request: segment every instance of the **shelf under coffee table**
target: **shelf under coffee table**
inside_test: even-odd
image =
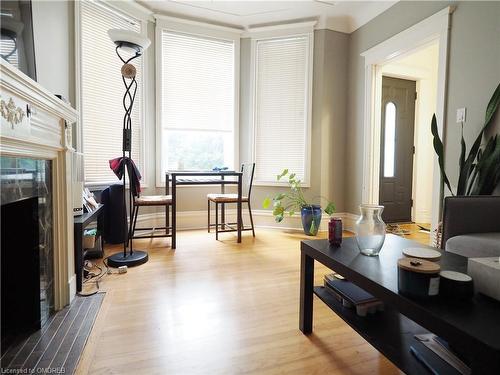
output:
[[[407,247],[417,247],[423,245],[392,235],[388,235],[380,256],[373,258],[359,254],[354,238],[346,238],[340,248],[330,247],[326,240],[314,240],[302,241],[301,250],[300,330],[305,334],[312,333],[313,311],[313,296],[314,294],[367,341],[407,374],[428,374],[427,370],[409,351],[410,345],[415,348],[439,374],[459,374],[456,370],[445,362],[414,338],[415,334],[435,333],[455,346],[462,344],[470,357],[473,374],[500,373],[500,326],[497,318],[500,314],[500,303],[478,295],[469,303],[454,304],[437,299],[433,301],[421,302],[412,300],[399,294],[397,290],[397,261],[402,255],[402,250]],[[358,316],[355,310],[344,307],[337,299],[321,286],[313,286],[315,260],[343,275],[384,302],[386,311],[365,317]],[[465,272],[467,259],[454,254],[444,253],[440,261],[442,268],[461,272]]]

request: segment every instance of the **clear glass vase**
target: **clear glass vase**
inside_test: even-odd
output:
[[[381,217],[384,207],[380,205],[362,204],[360,208],[361,217],[356,221],[355,227],[356,241],[361,253],[368,256],[378,256],[385,240],[386,226]]]

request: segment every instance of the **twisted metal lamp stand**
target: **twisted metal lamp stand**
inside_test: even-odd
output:
[[[123,119],[123,143],[122,147],[123,153],[123,158],[127,157],[131,159],[132,125],[132,121],[131,116],[134,102],[137,91],[136,68],[130,62],[136,58],[141,56],[141,49],[133,44],[122,42],[116,46],[116,54],[124,64],[121,69],[122,79],[126,90],[124,94],[122,103],[125,111]],[[125,179],[127,165],[124,161],[122,164],[123,170],[123,194],[124,216],[124,233],[126,233],[126,237],[123,244],[123,253],[118,253],[111,255],[108,259],[108,265],[112,267],[129,266],[135,266],[147,262],[148,258],[148,252],[133,249],[132,222],[132,218],[127,214],[126,183],[126,177]],[[126,60],[120,55],[119,50],[123,47],[129,47],[136,51],[135,55]],[[129,208],[128,212],[132,212],[134,198],[131,179],[129,177]],[[128,218],[130,224],[126,223]]]

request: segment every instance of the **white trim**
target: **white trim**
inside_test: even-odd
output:
[[[73,274],[70,278],[68,282],[69,298],[69,303],[71,303],[74,299],[76,297],[77,291],[76,278],[76,274]]]
[[[252,210],[255,228],[270,228],[282,230],[293,230],[302,231],[301,217],[299,212],[291,217],[286,215],[282,223],[276,223],[271,210]],[[207,210],[203,211],[183,211],[177,212],[177,229],[180,231],[186,230],[207,229]],[[164,211],[155,213],[138,215],[137,223],[137,227],[152,227],[157,226],[159,227],[164,225],[165,215]],[[353,232],[354,224],[358,218],[356,214],[339,212],[334,214],[335,217],[340,217],[343,221],[343,229]],[[320,231],[326,231],[328,228],[328,215],[323,214],[320,227]],[[226,220],[236,220],[236,209],[226,209]],[[248,212],[244,204],[243,213],[243,222],[246,227],[250,225]],[[214,223],[214,219],[215,211],[211,210],[211,222]]]
[[[168,28],[172,27],[175,31],[180,31],[192,34],[196,34],[205,35],[205,32],[214,37],[219,37],[218,32],[223,33],[220,35],[229,34],[227,33],[239,35],[245,31],[241,28],[221,25],[181,18],[163,15],[161,14],[154,14],[157,23],[163,28]]]
[[[125,14],[130,17],[145,22],[149,21],[154,22],[155,20],[153,11],[134,0],[129,0],[111,1],[101,0],[99,1],[114,9],[121,13]]]
[[[267,38],[282,37],[291,35],[296,34],[304,34],[313,32],[317,22],[316,20],[312,21],[308,21],[302,22],[281,24],[261,26],[249,26],[247,30],[241,36],[247,38]]]
[[[21,72],[7,63],[0,61],[0,96],[5,100],[13,100],[16,106],[23,109],[29,105],[31,109],[31,116],[25,115],[20,122],[14,128],[2,117],[0,121],[0,155],[15,156],[52,160],[52,188],[54,257],[54,306],[57,311],[68,304],[70,299],[70,281],[74,274],[73,227],[72,194],[70,154],[72,150],[71,145],[71,126],[66,126],[68,122],[72,123],[78,120],[78,114],[75,110]]]
[[[449,6],[411,27],[360,54],[365,58],[365,99],[364,122],[363,186],[362,195],[362,203],[378,203],[379,183],[380,137],[380,122],[381,84],[382,78],[381,65],[388,63],[395,59],[411,53],[435,41],[439,41],[439,62],[437,86],[438,92],[437,99],[436,114],[440,136],[444,138],[443,127],[446,111],[446,90],[449,29],[451,24],[450,19],[455,7]],[[431,234],[437,226],[441,209],[441,193],[442,189],[436,157],[434,157],[434,165],[432,207]]]
[[[314,32],[313,28],[315,22],[300,32],[297,28],[291,29],[280,29],[280,36],[261,36],[265,34],[259,34],[251,39],[250,70],[250,88],[251,92],[250,99],[249,123],[251,127],[251,158],[255,163],[256,157],[256,132],[255,115],[256,93],[257,55],[256,46],[258,41],[265,40],[285,38],[289,38],[295,36],[307,36],[308,40],[309,56],[308,54],[307,90],[306,103],[307,113],[305,134],[306,142],[306,154],[304,177],[301,187],[310,187],[312,143],[312,112],[313,90],[314,47]],[[255,178],[253,184],[257,186],[285,186],[287,185],[276,181],[260,181]]]
[[[154,15],[157,19],[155,30],[155,38],[156,70],[155,74],[156,82],[156,125],[155,129],[156,141],[156,148],[155,183],[156,187],[164,187],[165,183],[162,179],[165,173],[162,167],[162,115],[161,111],[162,103],[162,32],[165,30],[176,32],[180,32],[204,38],[212,38],[234,42],[234,125],[233,129],[234,153],[234,169],[239,171],[239,126],[240,72],[240,34],[242,30],[172,17],[160,15]]]

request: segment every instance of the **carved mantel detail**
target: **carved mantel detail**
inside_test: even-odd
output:
[[[26,114],[21,107],[17,107],[13,99],[10,97],[7,103],[3,98],[0,98],[0,112],[1,116],[11,124],[11,128],[14,129],[14,126],[22,122]]]

